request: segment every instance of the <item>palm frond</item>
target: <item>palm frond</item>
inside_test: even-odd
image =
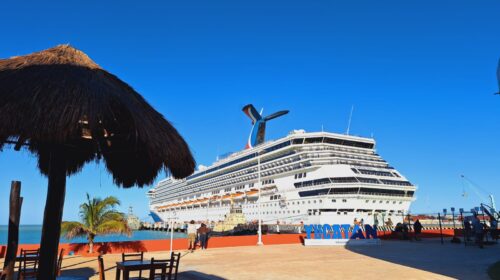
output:
[[[61,236],[63,236],[67,239],[72,239],[76,237],[85,236],[89,233],[88,228],[83,224],[79,222],[76,222],[73,221],[69,222],[62,222],[61,227]]]
[[[95,206],[97,215],[101,217],[102,213],[112,210],[115,206],[119,206],[121,204],[120,203],[119,199],[113,196],[109,196],[105,198],[105,199],[97,201],[96,202]]]
[[[111,210],[102,214],[101,219],[104,223],[104,221],[115,220],[123,220],[125,219],[125,215],[123,213],[115,211],[116,210]]]
[[[96,230],[98,234],[110,234],[114,233],[123,234],[130,236],[131,235],[131,231],[127,224],[128,223],[124,220],[109,220],[100,224],[96,229]]]

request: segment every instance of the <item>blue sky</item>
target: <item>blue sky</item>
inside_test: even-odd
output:
[[[285,136],[291,129],[320,130],[322,125],[328,131],[344,133],[351,105],[355,106],[351,133],[364,136],[374,135],[379,153],[418,186],[417,200],[412,207],[412,212],[430,212],[451,206],[469,208],[480,201],[469,187],[468,198],[462,197],[463,183],[459,176],[464,173],[487,193],[493,193],[500,201],[500,97],[492,94],[498,90],[495,72],[500,53],[500,1],[483,1],[479,4],[469,1],[152,1],[140,3],[136,1],[70,1],[59,2],[5,1],[0,4],[2,32],[0,58],[30,53],[64,43],[69,43],[85,52],[100,65],[130,84],[175,125],[188,142],[198,163],[207,165],[213,162],[217,155],[243,148],[250,129],[249,120],[241,112],[242,105],[252,103],[268,112],[288,108],[292,113],[268,125],[268,140]],[[40,224],[43,216],[47,181],[37,170],[35,158],[28,153],[5,149],[0,156],[0,225],[7,222],[8,192],[11,180],[22,180],[24,201],[21,223]],[[147,215],[146,189],[123,189],[115,187],[102,165],[88,164],[80,174],[69,177],[64,219],[69,220],[78,218],[78,206],[88,192],[96,196],[116,195],[122,200],[124,212],[131,204],[142,219]]]

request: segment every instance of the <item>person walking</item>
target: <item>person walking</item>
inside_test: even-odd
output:
[[[207,246],[208,237],[209,229],[203,222],[198,230],[199,238],[202,250],[206,250]]]
[[[195,248],[195,244],[197,232],[197,229],[194,220],[191,220],[187,227],[188,243],[188,250],[192,250],[190,251],[193,252]]]
[[[420,241],[422,239],[420,238],[421,232],[423,227],[418,218],[414,223],[413,228],[414,226],[414,231],[415,239],[416,241]]]

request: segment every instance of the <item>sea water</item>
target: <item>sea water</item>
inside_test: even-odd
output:
[[[162,231],[155,231],[145,230],[143,231],[133,231],[130,237],[124,235],[112,234],[102,236],[98,236],[95,238],[95,242],[106,242],[129,241],[159,240],[162,239],[170,239],[170,232]],[[21,225],[19,229],[19,244],[40,244],[42,226],[40,225]],[[8,226],[4,225],[0,225],[0,245],[4,245],[7,243],[8,235]],[[86,237],[79,237],[69,240],[61,236],[60,243],[87,243]],[[174,239],[187,237],[185,233],[180,233],[174,232]]]

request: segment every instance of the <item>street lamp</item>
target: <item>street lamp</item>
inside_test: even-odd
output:
[[[170,239],[170,255],[172,255],[173,247],[173,239],[174,223],[174,218],[176,214],[175,209],[172,213],[172,216],[170,220],[171,224],[170,226],[171,230]]]
[[[261,199],[261,190],[262,186],[261,181],[261,175],[260,156],[260,151],[257,152],[258,174],[258,222],[258,240],[257,245],[261,246],[264,245],[262,241],[262,222]]]

